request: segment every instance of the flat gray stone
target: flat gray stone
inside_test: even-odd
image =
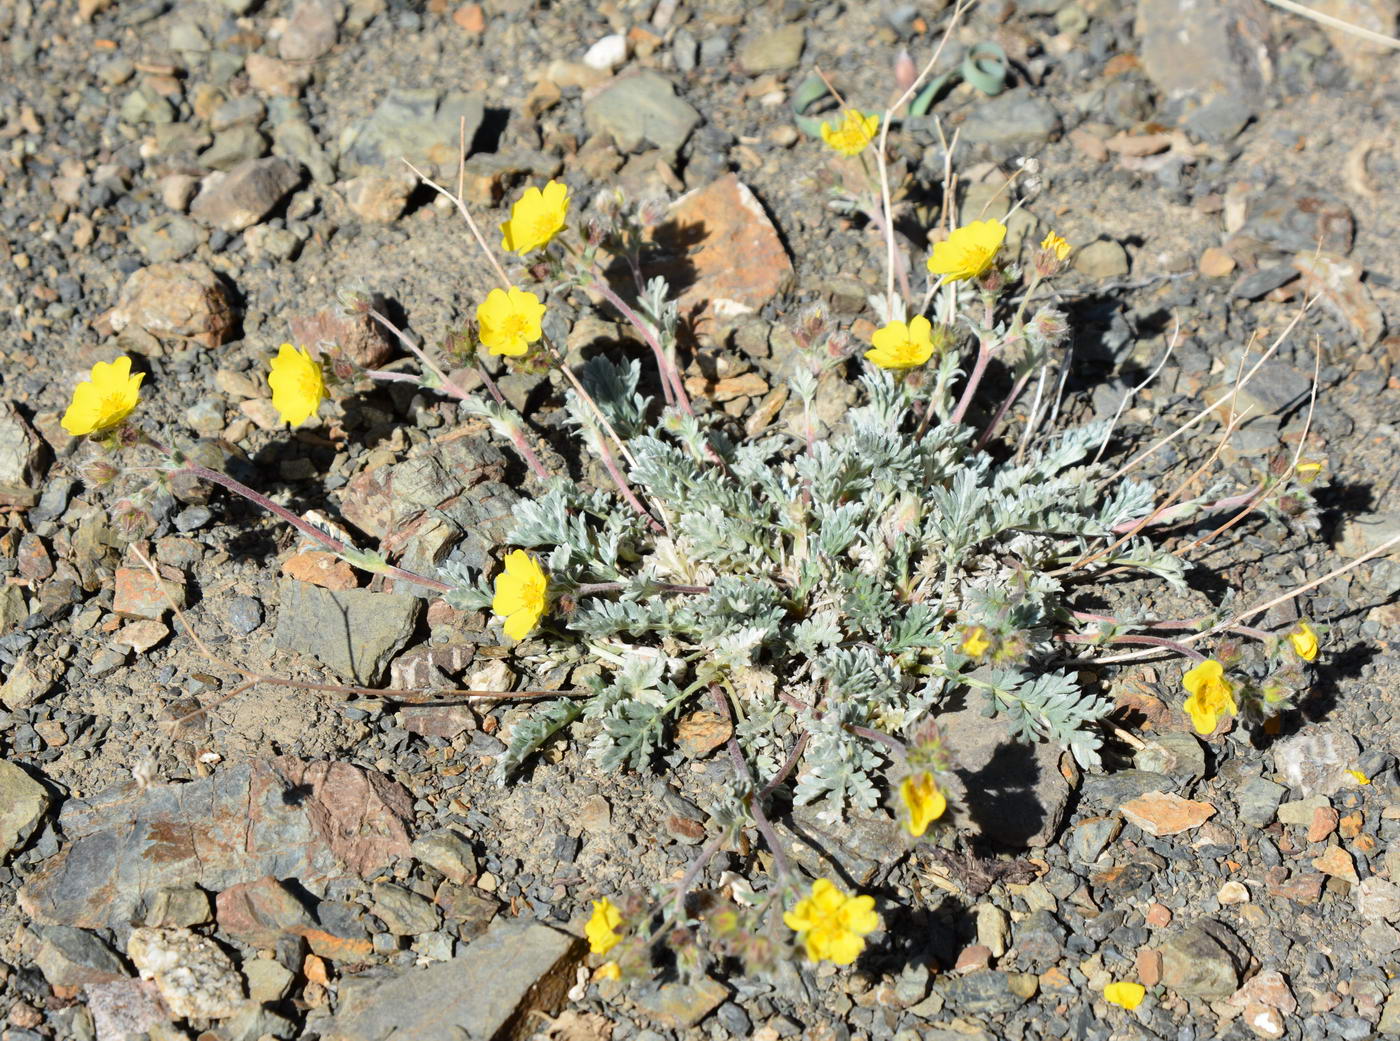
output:
[[[403,158],[431,175],[456,169],[459,153],[459,127],[465,118],[465,139],[468,149],[484,118],[484,103],[481,96],[458,91],[443,92],[432,88],[394,88],[380,103],[368,119],[350,128],[340,141],[343,172],[352,176],[361,173],[403,169]]]
[[[1239,806],[1239,814],[1242,821],[1256,828],[1263,828],[1272,823],[1287,790],[1284,786],[1263,778],[1254,778],[1241,785],[1235,796]]]
[[[202,166],[219,171],[228,171],[245,162],[260,158],[267,153],[267,140],[256,126],[247,123],[237,125],[216,134],[213,141],[207,149],[199,155],[198,160]]]
[[[1013,1012],[1025,1003],[1032,992],[1034,977],[1024,977],[1020,974],[991,970],[986,970],[945,977],[946,984],[941,990],[949,1006],[959,1012],[977,1015],[1002,1014]]]
[[[1314,795],[1332,795],[1348,782],[1347,770],[1356,768],[1359,762],[1360,748],[1355,738],[1336,729],[1312,726],[1302,732],[1277,743],[1273,749],[1275,769],[1291,787],[1306,797]]]
[[[670,153],[678,151],[701,121],[701,113],[676,95],[672,82],[656,72],[645,71],[619,78],[587,103],[584,109],[585,124],[591,132],[610,134],[621,152],[637,151],[645,142]]]
[[[1055,108],[1048,102],[1024,89],[1015,89],[981,102],[968,116],[961,126],[962,136],[965,141],[1021,150],[1035,150],[1060,132],[1061,124]]]
[[[207,233],[193,222],[179,214],[163,214],[132,228],[130,238],[151,262],[162,263],[180,260],[194,253],[207,237]]]
[[[301,170],[298,164],[281,157],[270,157],[243,161],[225,173],[216,173],[205,179],[200,192],[191,205],[190,212],[194,217],[232,234],[239,232],[261,221],[301,182]]]
[[[85,930],[61,926],[49,926],[41,930],[41,945],[35,961],[51,986],[79,986],[112,982],[130,975],[121,957],[94,934]]]
[[[799,63],[805,43],[805,28],[799,23],[793,23],[782,27],[752,36],[741,45],[738,52],[739,62],[744,71],[750,74],[785,71],[794,67]]]
[[[1135,32],[1140,41],[1138,50],[1146,76],[1170,99],[1203,103],[1218,97],[1235,96],[1256,106],[1263,100],[1273,73],[1268,8],[1259,0],[1216,0],[1206,5],[1184,4],[1177,0],[1138,0]]]
[[[453,959],[379,979],[345,977],[341,980],[337,1013],[323,1036],[333,1041],[423,1041],[430,1038],[457,1038],[463,1041],[493,1041],[497,1038],[525,1036],[534,1029],[534,1010],[551,1014],[564,1004],[574,971],[586,948],[582,940],[533,921],[500,920]]]
[[[412,635],[424,601],[412,596],[357,589],[336,591],[286,578],[280,585],[281,600],[275,640],[277,648],[311,655],[338,674],[364,686],[380,683],[393,657],[405,646]]]
[[[1239,985],[1239,966],[1232,954],[1203,921],[1189,924],[1160,947],[1163,961],[1162,982],[1183,996],[1222,999],[1231,996]]]
[[[50,799],[47,790],[22,767],[4,759],[0,764],[0,859],[22,846],[30,837],[48,809]]]
[[[397,936],[413,936],[434,931],[439,924],[438,911],[429,900],[401,886],[391,883],[377,883],[373,888],[373,903],[370,911],[384,922],[389,932]]]
[[[0,400],[0,487],[9,485],[35,489],[42,480],[47,464],[49,453],[44,443],[12,402]]]
[[[21,908],[38,922],[93,928],[139,920],[138,910],[151,906],[159,889],[195,885],[214,892],[267,876],[298,879],[306,888],[318,887],[333,879],[368,876],[410,853],[404,821],[412,818],[412,798],[401,786],[379,773],[344,763],[312,762],[285,756],[232,764],[211,777],[184,784],[155,785],[143,791],[130,782],[89,798],[68,800],[58,820],[69,844],[26,880],[18,895]]]

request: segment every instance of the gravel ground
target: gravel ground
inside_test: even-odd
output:
[[[334,317],[337,290],[367,288],[420,343],[443,344],[492,283],[455,211],[403,172],[400,155],[450,183],[467,126],[466,198],[489,227],[522,186],[561,176],[582,203],[615,186],[636,200],[697,190],[705,219],[757,235],[773,252],[695,254],[694,284],[753,294],[749,314],[705,323],[690,371],[737,430],[772,406],[797,314],[819,301],[859,339],[883,276],[875,231],[825,206],[827,153],[794,125],[791,94],[816,67],[867,111],[888,101],[901,48],[924,60],[949,17],[941,4],[679,2],[412,4],[383,0],[12,0],[0,10],[0,677],[0,996],[5,1041],[76,1037],[359,1038],[465,1036],[1059,1039],[1360,1038],[1400,1034],[1400,775],[1400,620],[1397,560],[1379,558],[1273,612],[1271,626],[1303,614],[1329,627],[1314,690],[1274,733],[1197,739],[1180,711],[1179,663],[1165,659],[1101,674],[1120,706],[1110,772],[993,779],[1033,808],[1032,846],[953,838],[909,849],[883,812],[833,831],[793,809],[778,816],[800,864],[875,894],[886,925],[852,971],[791,965],[748,979],[722,963],[696,979],[580,982],[577,932],[589,901],[678,875],[697,851],[707,806],[728,781],[719,757],[679,755],[648,775],[606,776],[580,754],[587,740],[558,742],[504,789],[489,778],[522,705],[424,707],[270,683],[241,689],[238,667],[320,684],[485,686],[527,666],[481,619],[355,579],[240,500],[190,489],[152,504],[136,543],[120,529],[123,494],[79,482],[84,452],[57,424],[72,386],[96,362],[126,351],[146,373],[140,419],[153,434],[217,444],[229,471],[299,513],[314,508],[367,545],[423,535],[445,515],[461,556],[484,564],[530,483],[517,461],[435,395],[395,387],[352,395],[294,434],[277,427],[263,376],[281,341],[331,335],[377,366],[399,355],[375,330]],[[1219,493],[1237,494],[1302,434],[1315,362],[1320,376],[1306,453],[1327,462],[1314,511],[1294,520],[1258,515],[1193,556],[1192,592],[1174,602],[1133,583],[1104,585],[1103,603],[1153,613],[1200,612],[1236,588],[1243,604],[1315,578],[1399,532],[1400,338],[1387,337],[1398,295],[1394,58],[1252,0],[1187,10],[1168,0],[984,2],[953,35],[949,69],[976,43],[997,42],[1010,59],[1009,89],[993,97],[956,81],[932,110],[955,129],[964,219],[1005,206],[997,190],[1019,164],[1020,235],[1053,227],[1080,248],[1058,290],[1075,327],[1061,414],[1074,421],[1109,415],[1176,341],[1165,367],[1125,412],[1113,450],[1129,453],[1192,415],[1296,318],[1304,294],[1322,291],[1247,391],[1257,412],[1219,455]],[[891,138],[913,181],[901,230],[930,227],[941,203],[944,150],[930,118]],[[548,459],[588,474],[562,434],[559,379],[498,369],[504,394],[528,413]],[[551,301],[571,347],[624,334],[576,308]],[[1214,419],[1153,461],[1163,471],[1213,450],[1222,430]],[[1393,0],[1335,0],[1339,16],[1394,33]],[[183,598],[191,634],[169,611],[131,547],[148,552]],[[721,853],[702,881],[764,872],[752,850]],[[1140,979],[1149,997],[1132,1013],[1105,1003],[1104,983]],[[163,957],[192,967],[192,982],[134,982]],[[754,194],[768,219],[732,204],[734,177]]]

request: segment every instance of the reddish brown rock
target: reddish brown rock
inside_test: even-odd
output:
[[[967,973],[988,969],[992,955],[990,949],[983,945],[973,945],[961,950],[954,967],[954,972]]]
[[[1331,846],[1321,855],[1312,860],[1313,866],[1325,875],[1340,878],[1355,884],[1359,881],[1352,856],[1340,846]]]
[[[1330,807],[1317,807],[1314,811],[1307,835],[1307,842],[1319,842],[1324,840],[1336,830],[1340,818],[1338,812]]]
[[[159,340],[191,340],[211,349],[230,339],[236,325],[225,285],[204,263],[155,263],[134,272],[124,285],[116,307],[107,315],[112,331],[120,332],[129,326],[147,333]]]
[[[344,590],[358,588],[359,582],[355,570],[347,563],[331,552],[318,550],[304,550],[287,559],[281,566],[282,573],[294,579],[334,590]]]
[[[170,601],[183,608],[185,604],[185,591],[184,582],[178,571],[169,568],[163,569],[161,583],[145,568],[125,568],[118,568],[115,574],[113,609],[119,615],[155,620],[160,620],[170,608]]]
[[[291,318],[289,323],[295,344],[316,353],[324,351],[332,346],[337,347],[358,365],[371,368],[381,365],[391,357],[393,350],[381,326],[368,315],[344,315],[331,310],[323,310],[309,316],[298,316]],[[382,309],[382,301],[372,300],[372,305]]]
[[[1215,807],[1209,803],[1187,800],[1173,793],[1151,792],[1121,805],[1120,811],[1127,820],[1154,837],[1172,835],[1198,827],[1216,813]]]

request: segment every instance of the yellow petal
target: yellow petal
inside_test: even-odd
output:
[[[1136,1008],[1143,1000],[1146,992],[1144,987],[1139,983],[1128,981],[1120,981],[1106,985],[1104,989],[1104,996],[1107,1001],[1130,1011]]]

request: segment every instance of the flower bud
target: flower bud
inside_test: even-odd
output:
[[[148,537],[154,533],[157,525],[154,516],[146,509],[129,500],[120,500],[113,509],[111,516],[111,525],[113,530],[122,541],[131,542]]]
[[[1069,329],[1065,315],[1053,307],[1042,307],[1032,318],[1026,327],[1027,337],[1039,347],[1048,349],[1058,346],[1066,339]]]
[[[353,284],[348,286],[338,287],[336,291],[337,302],[344,315],[349,316],[365,315],[373,306],[373,297],[363,285]]]
[[[652,227],[662,222],[666,217],[669,206],[669,200],[661,196],[653,196],[644,200],[639,206],[637,216],[638,222],[644,227]]]
[[[103,487],[115,481],[122,473],[121,469],[107,459],[101,458],[94,458],[85,461],[78,468],[79,476],[89,487],[96,488]]]

